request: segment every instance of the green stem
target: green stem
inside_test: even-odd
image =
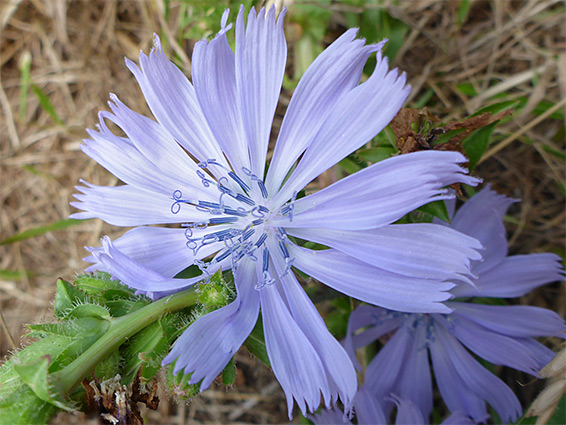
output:
[[[195,304],[197,297],[194,287],[159,300],[129,314],[112,320],[109,330],[80,356],[61,370],[52,374],[51,379],[60,394],[67,395],[84,379],[94,370],[96,366],[132,336],[164,315]]]

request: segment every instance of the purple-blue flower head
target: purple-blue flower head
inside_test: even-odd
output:
[[[452,197],[446,186],[455,183],[478,184],[458,165],[466,159],[456,152],[423,152],[400,156],[370,166],[311,195],[297,195],[316,177],[373,138],[395,116],[410,92],[404,76],[390,70],[380,51],[383,44],[367,45],[350,29],[323,52],[306,71],[290,101],[278,135],[268,172],[265,168],[272,123],[285,70],[286,44],[283,29],[284,12],[276,19],[274,9],[249,12],[246,25],[242,7],[235,25],[235,53],[231,50],[225,34],[231,29],[225,12],[221,30],[213,40],[196,43],[192,60],[192,82],[164,55],[157,37],[150,55],[140,54],[138,66],[127,59],[127,66],[134,75],[156,120],[135,113],[111,94],[110,112],[101,112],[98,130],[90,132],[81,149],[126,184],[115,187],[100,187],[85,182],[72,205],[81,210],[73,218],[100,218],[113,225],[135,227],[114,242],[104,237],[102,247],[90,248],[90,270],[102,270],[155,299],[188,287],[221,269],[233,271],[237,293],[236,301],[195,321],[178,340],[164,363],[176,361],[174,370],[192,374],[191,381],[207,388],[250,334],[261,310],[267,349],[273,369],[287,396],[290,413],[295,399],[303,413],[317,408],[322,398],[328,407],[340,399],[348,407],[357,389],[356,374],[344,350],[331,334],[292,272],[293,267],[348,295],[390,309],[412,312],[448,312],[444,304],[455,281],[470,282],[470,262],[480,259],[478,242],[449,228],[432,224],[391,225],[410,211],[432,201]],[[377,54],[375,71],[360,85],[363,67],[372,53]],[[193,279],[176,278],[177,273],[194,264],[203,272]],[[296,244],[295,237],[327,245],[327,250],[310,250]],[[112,133],[105,121],[111,121],[123,131],[125,138]],[[178,224],[178,228],[152,226],[160,224]]]
[[[363,384],[359,389],[353,401],[353,408],[355,412],[354,424],[361,425],[386,425],[390,423],[385,417],[381,403]],[[429,423],[424,417],[422,412],[411,400],[392,394],[387,399],[387,401],[393,403],[397,409],[395,417],[395,425],[425,425]],[[343,413],[335,408],[330,409],[322,409],[319,413],[308,417],[313,421],[315,425],[329,425],[352,424],[353,422]],[[477,424],[468,415],[461,411],[455,411],[440,424],[443,425],[472,425]]]
[[[492,406],[504,422],[516,420],[522,411],[519,401],[508,386],[481,365],[470,352],[494,364],[507,366],[534,375],[553,358],[554,353],[536,340],[535,337],[564,336],[565,323],[557,314],[549,310],[531,306],[509,305],[487,305],[471,302],[470,297],[513,297],[522,296],[538,286],[563,279],[564,275],[559,256],[547,253],[508,256],[503,217],[513,200],[496,193],[488,186],[474,196],[457,211],[451,222],[450,227],[478,239],[484,247],[484,261],[475,263],[471,268],[475,275],[474,286],[458,285],[451,291],[455,296],[466,299],[445,303],[454,311],[450,314],[407,314],[370,306],[361,306],[351,314],[346,345],[351,357],[355,358],[354,350],[391,333],[390,338],[366,369],[363,387],[380,401],[387,416],[395,404],[389,400],[391,393],[412,401],[427,419],[431,413],[433,400],[431,371],[429,365],[431,360],[436,382],[442,397],[451,412],[463,412],[477,422],[485,421],[488,417],[486,402]],[[355,332],[363,327],[361,334]]]

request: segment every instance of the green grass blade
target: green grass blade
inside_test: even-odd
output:
[[[20,83],[19,116],[21,121],[24,122],[26,117],[27,109],[27,99],[30,86],[31,82],[31,64],[32,60],[31,55],[29,51],[24,51],[21,56],[19,65],[20,73]]]
[[[52,102],[47,94],[36,85],[32,83],[31,87],[34,93],[38,99],[42,108],[47,112],[56,123],[60,125],[64,125],[63,121],[59,117]]]
[[[31,273],[27,271],[23,271],[4,269],[0,269],[0,280],[8,281],[19,280],[17,281],[24,279],[25,276],[30,277]]]
[[[41,235],[51,231],[55,231],[64,229],[68,227],[76,225],[84,222],[86,220],[69,219],[65,219],[23,231],[23,232],[13,235],[1,241],[0,240],[0,245],[5,245],[9,244]]]

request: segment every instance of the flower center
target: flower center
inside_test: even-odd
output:
[[[280,250],[286,265],[283,276],[288,272],[294,262],[286,246],[287,234],[283,228],[269,225],[272,212],[264,205],[269,199],[269,195],[262,180],[246,168],[242,168],[242,173],[251,182],[252,188],[236,173],[219,163],[214,158],[198,163],[199,168],[196,172],[204,188],[217,188],[218,202],[184,199],[181,190],[175,190],[172,195],[173,201],[170,209],[173,214],[179,213],[182,205],[188,205],[201,212],[208,212],[212,217],[203,221],[184,223],[187,248],[197,257],[200,250],[212,244],[220,242],[224,244],[209,263],[197,259],[193,261],[204,273],[210,276],[209,268],[217,268],[219,263],[230,257],[233,270],[241,260],[246,257],[253,261],[262,261],[262,280],[255,286],[258,290],[275,282],[270,273],[270,253],[265,243],[269,236],[276,238]],[[279,209],[277,216],[287,216],[292,220],[296,193],[290,202]],[[225,174],[216,181],[203,171],[212,166],[222,169]],[[237,183],[237,191],[228,186],[236,187],[231,181]],[[254,183],[258,188],[253,190]],[[201,258],[208,256],[204,254]]]

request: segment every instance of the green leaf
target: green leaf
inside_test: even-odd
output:
[[[183,325],[183,317],[182,312],[163,316],[159,321],[155,322],[132,337],[129,343],[120,351],[125,362],[123,373],[123,384],[129,384],[132,380],[141,368],[141,377],[145,380],[149,381],[154,377],[161,368],[161,362],[169,351],[172,344],[178,335],[186,326]]]
[[[385,55],[391,60],[393,60],[404,43],[405,36],[410,27],[402,21],[391,16],[385,8],[379,7],[367,7],[364,2],[358,5],[364,7],[363,13],[355,12],[348,12],[344,13],[348,27],[359,27],[360,31],[359,36],[364,38],[371,43],[378,42],[385,38],[389,40],[384,49]],[[368,61],[369,67],[365,67],[366,73],[371,73],[372,68],[375,64],[375,59],[372,58]]]
[[[520,102],[519,100],[513,100],[511,101],[506,101],[497,103],[484,107],[480,109],[470,116],[471,117],[477,116],[484,113],[488,113],[495,114],[503,111],[509,109],[514,108],[518,106]]]
[[[560,151],[552,148],[552,147],[546,145],[542,145],[541,148],[548,153],[553,156],[554,156],[563,161],[566,161],[566,153]]]
[[[16,390],[4,394],[4,387],[0,387],[0,425],[16,425],[45,424],[49,423],[52,416],[56,413],[57,407],[50,403],[41,400],[32,390],[29,386],[21,383]]]
[[[155,322],[132,337],[129,344],[123,349],[123,356],[126,361],[123,374],[125,383],[127,384],[133,380],[138,371],[142,366],[144,362],[142,355],[153,352],[160,345],[164,338],[164,332],[159,322]]]
[[[136,296],[133,291],[123,285],[121,288],[117,289],[112,288],[105,290],[102,294],[102,298],[109,301],[114,300],[118,300],[122,301],[129,300],[129,301],[134,300]]]
[[[390,157],[394,155],[396,150],[392,147],[381,146],[383,147],[375,147],[361,150],[356,153],[362,159],[369,162],[374,163],[379,162]]]
[[[30,229],[9,237],[1,241],[0,240],[0,245],[4,245],[9,244],[41,235],[51,231],[55,231],[64,229],[71,226],[79,224],[84,222],[84,220],[66,219],[55,222],[37,227]]]
[[[342,168],[349,174],[353,174],[360,170],[362,167],[352,159],[349,157],[343,159],[337,164]]]
[[[72,322],[65,322],[63,323],[30,324],[26,326],[32,331],[26,335],[26,337],[37,338],[42,338],[46,337],[50,335],[62,336],[66,337],[73,338],[78,336],[79,330],[74,326]]]
[[[261,316],[259,316],[255,326],[251,333],[246,340],[244,344],[250,353],[254,355],[267,366],[271,367],[265,344],[265,341]]]
[[[124,316],[141,308],[149,304],[151,302],[144,300],[139,300],[115,299],[113,300],[105,301],[104,304],[108,309],[112,317],[120,317]]]
[[[59,351],[57,355],[52,355],[52,362],[50,368],[50,372],[56,372],[69,364],[85,351],[108,331],[110,327],[110,322],[106,320],[102,320],[95,317],[82,317],[68,322],[76,331],[76,336],[67,338],[63,340],[64,337],[58,337]],[[47,343],[55,338],[51,337],[44,340]],[[52,354],[48,349],[47,353]],[[30,345],[35,347],[35,344]]]
[[[195,277],[201,274],[202,273],[198,267],[197,265],[192,265],[177,273],[178,274],[174,276],[174,278],[183,279],[187,279]]]
[[[19,379],[14,367],[14,363],[24,364],[36,362],[41,358],[48,355],[51,359],[51,369],[53,369],[53,361],[61,356],[73,340],[73,336],[50,334],[51,335],[44,334],[45,336],[38,335],[35,337],[42,338],[37,341],[29,345],[9,358],[0,368],[0,393],[5,393],[8,391],[15,391],[18,385]]]
[[[434,94],[434,89],[430,88],[425,91],[423,95],[420,96],[417,100],[413,102],[413,108],[418,109],[420,109],[426,106],[435,93]]]
[[[113,290],[122,291],[131,296],[135,296],[135,291],[126,286],[121,284],[119,280],[112,280],[109,274],[101,272],[98,272],[93,275],[87,274],[81,275],[76,278],[74,282],[77,287],[78,288],[88,294],[97,295],[95,296],[103,295],[106,291]]]
[[[58,279],[54,307],[54,312],[57,317],[63,318],[67,316],[70,309],[76,306],[77,303],[84,303],[92,301],[86,294],[71,284],[62,279]]]
[[[468,82],[464,82],[464,83],[459,84],[456,86],[459,91],[463,94],[469,96],[475,96],[479,95],[473,84]]]
[[[236,370],[233,359],[232,357],[229,362],[226,366],[222,372],[222,381],[225,386],[229,386],[233,384],[235,382]]]
[[[566,395],[563,395],[560,401],[559,402],[555,412],[551,419],[549,420],[548,425],[563,425],[566,421]]]
[[[86,303],[77,305],[68,310],[67,309],[66,317],[84,318],[91,317],[100,319],[105,320],[111,320],[111,316],[109,310],[105,307],[98,304],[90,303]]]
[[[440,135],[433,141],[433,145],[439,145],[447,142],[454,137],[459,134],[467,130],[465,128],[462,128],[458,129],[452,130]]]
[[[312,4],[305,2],[296,2],[290,12],[289,19],[300,24],[304,32],[310,36],[315,40],[321,40],[324,36],[328,28],[330,20],[332,16],[332,11],[327,7],[321,7],[320,5]],[[313,61],[316,57],[316,54],[312,59]]]
[[[469,160],[468,169],[473,170],[487,149],[489,144],[489,141],[497,123],[495,122],[475,131],[471,134],[462,142],[462,146],[464,149]]]
[[[556,102],[550,102],[546,100],[540,101],[532,112],[532,113],[536,115],[540,115],[544,113],[549,109],[555,106]],[[560,108],[549,116],[550,119],[554,119],[564,121],[564,117],[563,108]],[[526,97],[520,99],[524,99],[525,105],[529,99]]]
[[[471,3],[470,0],[460,0],[460,2],[457,14],[458,16],[458,23],[460,26],[466,21],[469,11]]]
[[[438,201],[434,201],[425,205],[421,207],[417,210],[431,215],[440,219],[446,222],[450,222],[450,217],[445,202],[442,200]]]
[[[334,307],[327,316],[326,319],[327,326],[332,335],[338,339],[342,339],[346,336],[347,332],[348,320],[352,310],[352,306],[351,299],[347,297],[340,297],[330,301],[331,305]]]
[[[392,61],[393,61],[403,45],[405,40],[405,37],[410,27],[402,21],[395,19],[391,19],[391,27],[390,32],[388,36],[388,42],[385,47],[384,52],[387,57]]]
[[[53,405],[60,409],[68,411],[73,411],[75,410],[61,400],[58,399],[50,393],[49,388],[48,374],[49,364],[49,356],[44,356],[34,363],[28,364],[22,364],[14,363],[14,369],[18,374],[25,384],[29,386],[36,395],[40,399]]]
[[[42,108],[47,112],[56,123],[60,125],[64,125],[63,121],[59,117],[48,95],[36,85],[32,83],[31,87],[34,93],[38,99]]]
[[[502,298],[482,297],[474,297],[469,301],[475,304],[486,305],[505,306],[509,305],[508,301],[507,300]]]

